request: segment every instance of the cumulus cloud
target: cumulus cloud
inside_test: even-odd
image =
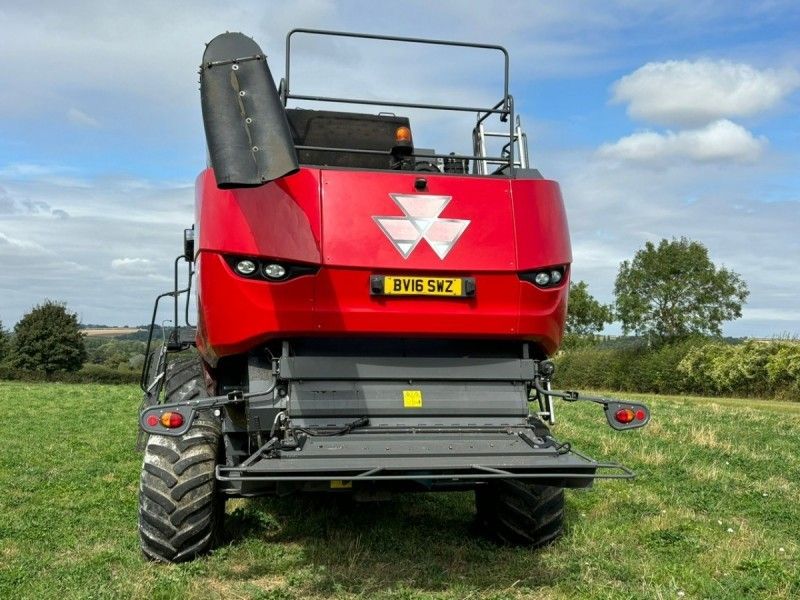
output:
[[[696,61],[676,60],[648,63],[617,81],[612,88],[612,102],[628,104],[627,112],[632,118],[666,125],[695,126],[722,118],[751,116],[774,107],[800,86],[800,73],[791,69],[757,69],[748,64],[702,59]]]
[[[709,124],[706,127],[675,132],[669,131],[662,133],[650,131],[638,132],[622,138],[615,142],[602,145],[598,151],[598,155],[603,158],[657,164],[676,159],[686,159],[699,162],[722,162],[726,161],[753,162],[760,157],[767,143],[766,137],[757,138],[745,128],[726,119],[722,119]]]

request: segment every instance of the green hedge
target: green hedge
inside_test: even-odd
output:
[[[39,381],[54,381],[68,383],[90,383],[125,384],[138,383],[140,375],[139,371],[114,369],[100,365],[86,364],[78,372],[58,372],[48,375],[42,372],[32,371],[24,371],[5,366],[0,366],[0,380]]]
[[[557,369],[555,383],[558,387],[603,389],[649,393],[685,393],[750,397],[770,397],[789,400],[800,400],[800,343],[789,341],[758,342],[750,341],[740,344],[731,344],[701,340],[690,340],[653,349],[642,346],[619,349],[598,346],[580,347],[561,353],[556,359]]]

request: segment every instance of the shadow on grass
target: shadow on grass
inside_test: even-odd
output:
[[[249,501],[228,515],[225,532],[230,545],[224,559],[233,565],[218,574],[230,582],[264,580],[291,569],[296,575],[291,585],[299,585],[308,592],[321,595],[339,592],[362,594],[387,588],[432,591],[451,589],[499,591],[514,586],[536,587],[555,583],[566,574],[569,563],[553,560],[553,553],[558,553],[558,545],[538,551],[500,546],[488,540],[475,522],[473,493],[449,493],[445,494],[402,494],[380,503],[355,503],[346,496],[319,494]],[[576,516],[568,504],[567,523]]]

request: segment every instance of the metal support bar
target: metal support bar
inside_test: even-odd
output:
[[[629,468],[617,463],[592,463],[586,466],[587,470],[605,469],[619,471],[609,473],[543,472],[516,472],[470,464],[469,468],[482,471],[478,473],[464,473],[450,472],[446,473],[412,472],[401,474],[376,474],[391,469],[387,467],[380,467],[354,474],[301,475],[233,474],[247,469],[217,465],[216,470],[216,478],[220,481],[290,481],[301,482],[338,480],[343,481],[390,481],[423,479],[428,480],[450,480],[481,481],[489,479],[632,479],[637,475]]]
[[[285,98],[290,99],[321,102],[341,103],[365,105],[399,107],[450,111],[469,112],[486,112],[493,114],[507,115],[509,111],[502,109],[489,109],[480,107],[466,106],[402,102],[390,100],[375,100],[304,95],[291,94],[287,93]]]
[[[385,155],[387,156],[392,154],[390,150],[377,150],[365,149],[343,148],[320,146],[298,145],[294,146],[298,150],[353,153],[358,154]],[[419,152],[414,151],[413,156],[417,158],[433,158],[473,160],[480,159],[490,161],[497,161],[504,164],[508,161],[503,157],[483,157],[475,155],[465,155]]]
[[[290,93],[291,41],[292,36],[296,34],[311,34],[316,35],[387,41],[468,48],[498,51],[502,53],[504,62],[503,100],[499,103],[505,106],[503,112],[507,112],[509,93],[509,53],[504,47],[497,45],[452,41],[436,39],[405,37],[345,32],[330,30],[322,30],[302,28],[297,28],[289,32],[286,37],[285,70],[285,99],[293,97]],[[422,108],[427,107],[420,104]],[[403,105],[393,104],[397,106]]]

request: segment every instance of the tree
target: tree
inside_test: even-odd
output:
[[[670,240],[662,239],[657,246],[650,242],[637,252],[632,261],[622,261],[615,283],[616,309],[625,333],[633,332],[650,337],[654,341],[670,341],[698,334],[720,335],[722,322],[741,317],[741,309],[749,294],[746,284],[738,274],[723,267],[718,269],[709,258],[707,249],[700,243],[683,238]]]
[[[565,329],[566,333],[582,336],[592,335],[601,332],[605,324],[613,322],[613,312],[611,306],[599,303],[588,291],[588,284],[583,281],[570,283],[567,319]]]
[[[77,315],[67,311],[65,304],[47,300],[41,305],[37,305],[18,322],[14,329],[12,365],[17,368],[34,371],[43,371],[49,374],[58,371],[76,371],[80,369],[87,357],[84,341],[84,337],[79,328]]]
[[[8,335],[3,326],[2,321],[0,321],[0,364],[4,361],[7,355],[8,343]]]

